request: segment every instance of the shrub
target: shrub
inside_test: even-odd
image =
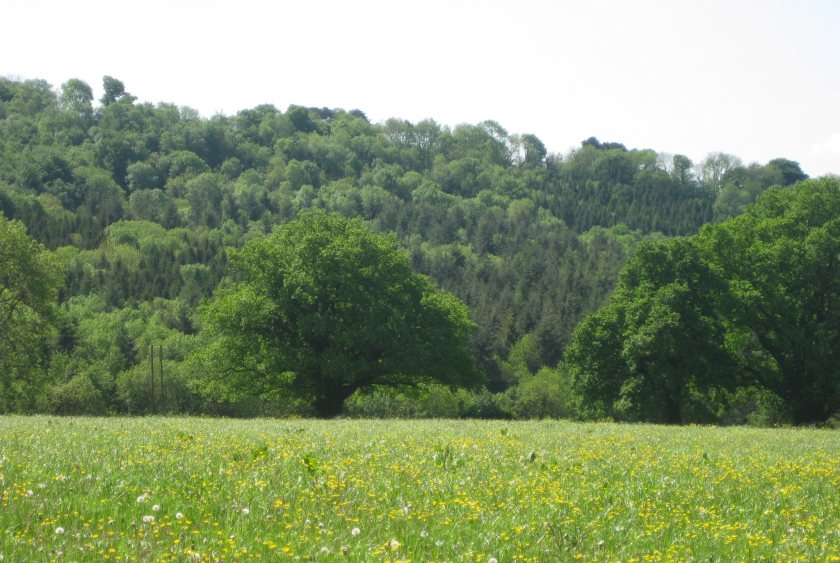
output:
[[[727,405],[720,419],[721,424],[738,425],[746,425],[762,427],[771,427],[791,424],[793,420],[792,414],[782,398],[771,391],[761,387],[743,387],[737,389],[729,398]]]
[[[505,393],[506,399],[503,403],[504,410],[514,417],[522,419],[537,418],[566,418],[572,416],[573,412],[570,387],[567,373],[560,368],[548,368],[544,367],[534,375],[525,375],[516,386],[510,389]]]
[[[68,382],[50,388],[46,395],[46,408],[51,414],[70,415],[83,415],[104,414],[105,408],[102,396],[87,374],[83,373],[74,376]]]
[[[201,405],[201,397],[191,389],[186,378],[181,369],[183,363],[164,360],[163,365],[164,378],[161,386],[160,373],[156,369],[154,383],[147,363],[143,362],[119,374],[117,378],[117,394],[125,411],[131,414],[174,413],[192,413],[199,412]]]

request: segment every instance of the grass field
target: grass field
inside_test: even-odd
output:
[[[121,419],[0,417],[0,554],[4,561],[161,561],[266,559],[462,561],[647,560],[840,560],[840,433],[834,431],[683,428],[554,422],[226,420],[149,418]]]

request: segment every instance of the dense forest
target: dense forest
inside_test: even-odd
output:
[[[466,347],[476,372],[468,388],[450,387],[451,379],[388,380],[361,386],[343,404],[344,414],[375,416],[565,416],[675,422],[772,423],[825,421],[838,410],[836,373],[837,313],[829,307],[837,298],[837,214],[812,221],[828,242],[804,276],[834,275],[818,308],[804,310],[789,326],[801,328],[813,318],[823,351],[804,378],[791,372],[804,358],[790,356],[785,335],[770,325],[780,318],[736,269],[749,267],[743,257],[762,253],[743,232],[760,232],[768,218],[784,218],[785,198],[774,187],[819,185],[826,194],[816,205],[834,210],[836,180],[809,181],[797,163],[783,158],[747,166],[734,156],[715,152],[701,162],[591,138],[567,154],[551,154],[534,134],[511,134],[493,120],[447,128],[430,119],[415,123],[397,119],[372,124],[362,111],[294,106],[283,111],[269,105],[204,119],[188,107],[138,102],[118,79],[106,76],[99,101],[87,83],[72,78],[57,89],[44,81],[0,79],[0,351],[0,412],[103,413],[203,413],[242,416],[317,412],[304,395],[228,385],[224,377],[211,376],[207,350],[217,344],[213,309],[243,283],[242,257],[258,252],[259,243],[315,210],[359,224],[396,242],[391,256],[465,304],[471,327]],[[783,260],[794,247],[806,255],[812,248],[790,244],[773,260],[752,264],[766,276],[789,266]],[[773,282],[780,303],[810,282],[792,275]],[[666,306],[679,320],[647,321]],[[670,261],[675,264],[654,283],[651,271]],[[684,319],[696,319],[689,332],[681,332]],[[699,362],[698,377],[682,376]],[[703,298],[678,292],[687,286]],[[674,289],[668,297],[655,283]],[[790,234],[795,242],[812,233]],[[678,300],[693,313],[677,311]]]

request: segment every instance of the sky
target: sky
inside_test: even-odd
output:
[[[139,102],[163,102],[192,107],[206,117],[221,113],[230,115],[266,102],[284,111],[290,104],[361,110],[375,123],[394,117],[416,122],[428,118],[448,126],[494,120],[512,134],[535,133],[553,153],[566,153],[591,136],[637,148],[688,156],[697,163],[713,151],[734,154],[747,163],[782,157],[797,161],[809,175],[840,174],[840,0],[481,0],[300,0],[296,1],[94,0],[6,0],[0,29],[0,76],[45,79],[57,88],[72,77],[88,82],[98,99],[104,74],[119,78]]]

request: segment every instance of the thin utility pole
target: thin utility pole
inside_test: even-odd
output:
[[[152,408],[152,412],[155,413],[157,409],[156,410],[155,389],[155,377],[154,354],[154,345],[150,345],[150,395]]]
[[[154,414],[161,412],[165,409],[165,385],[163,369],[163,345],[157,345],[151,344],[149,356],[150,374],[150,395],[152,410]],[[155,350],[157,347],[158,354],[159,395],[155,393]]]
[[[162,412],[165,412],[166,404],[165,387],[164,383],[163,362],[163,345],[159,345],[159,364],[160,386],[160,398],[161,408]]]

